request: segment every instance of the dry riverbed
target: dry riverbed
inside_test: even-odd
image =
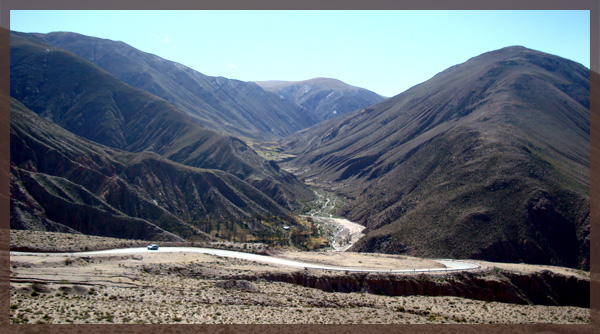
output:
[[[328,225],[335,231],[332,236],[332,246],[334,251],[345,252],[364,235],[362,231],[366,228],[361,225],[342,218],[338,218],[314,216],[303,216],[307,219],[312,219],[312,220],[322,224]]]
[[[11,256],[10,307],[10,323],[234,323],[238,324],[255,323],[265,324],[310,323],[324,324],[339,323],[545,323],[588,323],[590,310],[585,308],[511,304],[474,300],[455,297],[435,297],[415,296],[391,297],[362,292],[345,293],[324,291],[292,284],[253,278],[265,273],[295,273],[297,269],[201,254],[169,253],[154,253],[150,251],[139,255],[74,257],[66,256]],[[306,253],[278,252],[278,256],[339,265],[380,267],[429,264],[428,260],[400,256],[346,253]],[[80,245],[88,238],[55,233],[51,235],[58,246],[70,239]],[[536,266],[520,265],[520,271],[536,271]],[[19,232],[20,244],[24,246],[27,233]],[[106,238],[105,242],[112,245],[118,241]],[[576,271],[572,273],[585,276],[585,272]],[[480,262],[488,267],[496,264]]]

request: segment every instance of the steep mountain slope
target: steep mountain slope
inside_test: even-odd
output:
[[[274,140],[291,134],[316,123],[316,120],[296,106],[262,89],[254,83],[228,79],[221,77],[210,77],[182,65],[136,49],[124,43],[66,32],[56,32],[47,34],[29,34],[15,33],[22,36],[36,38],[47,43],[74,53],[97,65],[129,85],[141,89],[164,99],[199,123],[211,129],[238,136],[262,140]]]
[[[40,117],[13,99],[11,103],[10,145],[11,177],[11,228],[72,232],[126,238],[166,240],[193,240],[210,238],[206,233],[215,229],[209,226],[231,223],[237,232],[255,236],[281,233],[280,224],[294,224],[295,220],[288,212],[260,191],[236,177],[222,171],[193,168],[175,163],[150,152],[131,153],[109,148],[81,138]]]
[[[313,115],[319,122],[338,115],[366,107],[384,100],[385,98],[369,90],[348,85],[336,79],[322,78],[316,78],[308,80],[296,82],[286,81],[267,81],[255,82],[265,90],[270,91],[287,100],[305,109]]]
[[[291,175],[280,170],[275,164],[265,161],[239,139],[222,135],[202,127],[169,103],[151,94],[129,86],[86,60],[71,53],[31,39],[11,34],[11,96],[22,102],[26,107],[78,135],[107,146],[132,152],[153,151],[171,160],[194,167],[217,169],[230,173],[252,184],[290,210],[298,210],[301,206],[299,199],[312,196],[310,191]]]
[[[367,235],[355,245],[354,250],[402,253],[424,256],[475,258],[499,261],[553,264],[572,267],[589,268],[589,153],[590,124],[589,70],[569,60],[520,47],[510,47],[484,54],[440,73],[431,79],[383,102],[353,113],[346,118],[327,121],[301,133],[288,141],[288,148],[299,155],[288,164],[309,181],[326,186],[352,199],[340,213],[367,226]]]

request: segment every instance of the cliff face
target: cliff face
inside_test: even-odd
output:
[[[392,296],[408,296],[412,295],[433,296],[452,296],[479,300],[509,303],[560,306],[590,307],[590,281],[571,276],[566,276],[546,271],[529,274],[523,274],[499,270],[492,270],[479,273],[458,273],[439,276],[420,275],[408,276],[402,275],[378,274],[321,275],[310,272],[280,273],[272,273],[264,274],[259,278],[296,284],[329,292],[364,292]]]

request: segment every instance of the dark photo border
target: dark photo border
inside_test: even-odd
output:
[[[66,334],[83,332],[87,334],[111,332],[144,334],[159,333],[314,333],[391,333],[402,332],[435,333],[475,333],[484,332],[488,334],[512,332],[521,333],[600,333],[600,257],[598,253],[600,246],[598,241],[600,212],[600,180],[598,174],[600,167],[600,68],[600,0],[508,0],[498,1],[476,0],[372,0],[368,1],[350,0],[308,0],[289,2],[281,0],[175,0],[168,1],[148,0],[109,0],[97,1],[75,0],[0,0],[0,189],[0,333],[55,333]],[[324,325],[114,325],[9,325],[10,234],[9,229],[10,214],[9,191],[10,93],[9,73],[10,69],[10,10],[22,10],[26,9],[50,10],[55,9],[121,10],[136,9],[162,10],[175,9],[245,9],[298,10],[302,9],[337,10],[341,9],[360,10],[432,10],[530,10],[534,9],[555,10],[590,10],[590,37],[591,101],[590,120],[591,124],[590,143],[590,188],[591,258],[590,262],[591,308],[591,321],[589,325],[560,325],[544,324],[522,325]]]

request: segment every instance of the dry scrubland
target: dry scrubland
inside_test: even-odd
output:
[[[588,323],[589,309],[582,308],[511,304],[473,300],[455,297],[428,297],[418,296],[392,297],[363,293],[330,293],[287,283],[242,279],[269,272],[292,272],[296,269],[266,265],[240,260],[200,254],[149,253],[126,256],[97,256],[82,258],[63,256],[11,256],[11,280],[10,317],[11,323],[245,323],[277,324],[296,323],[549,323]],[[11,247],[26,247],[28,234],[31,241],[52,237],[56,245],[69,247],[69,242],[80,247],[89,242],[88,248],[122,247],[124,240],[50,233],[11,231]],[[422,260],[411,258],[352,254],[346,257],[339,253],[314,253],[315,262],[326,262],[329,255],[332,264],[365,265],[369,262],[374,266],[423,265]],[[516,265],[502,265],[523,272],[541,270],[538,266]],[[279,252],[278,256],[308,260],[311,256],[299,253]],[[546,269],[562,270],[572,275],[585,277],[589,273],[561,268],[542,267]],[[495,266],[500,264],[481,262],[485,266]]]

